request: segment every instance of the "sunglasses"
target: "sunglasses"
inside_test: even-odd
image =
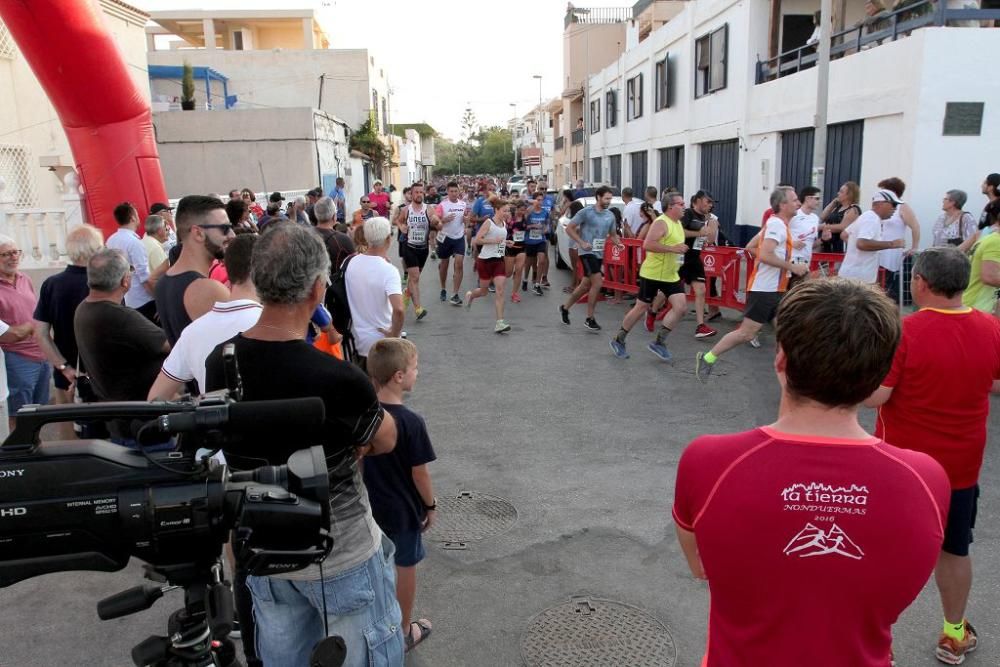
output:
[[[233,229],[233,225],[228,223],[224,224],[205,224],[195,225],[203,229],[218,229],[222,231],[223,235],[228,235]]]
[[[370,202],[370,200],[361,200],[361,204],[369,204]]]

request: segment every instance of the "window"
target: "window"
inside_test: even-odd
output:
[[[626,88],[627,94],[627,120],[631,121],[642,116],[643,110],[643,76],[641,73],[629,80],[628,79]]]
[[[379,100],[378,91],[373,89],[372,94],[371,110],[373,130],[377,133],[379,126],[379,119],[378,115],[379,107]]]
[[[594,134],[600,131],[601,127],[600,118],[600,112],[601,104],[599,99],[590,102],[590,133]]]
[[[647,166],[648,156],[647,151],[638,151],[630,154],[631,170],[631,186],[634,193],[643,193],[649,184],[647,174]]]
[[[0,57],[9,59],[13,59],[15,55],[15,45],[8,29],[3,23],[0,23]]]
[[[712,32],[699,38],[696,42],[695,54],[696,64],[695,98],[700,97],[725,88],[727,84],[727,75],[726,71],[727,63],[728,23]]]
[[[669,53],[666,53],[662,60],[657,62],[655,66],[655,111],[659,111],[666,108],[670,107],[672,101],[670,91],[671,83],[672,83],[669,70]]]
[[[382,134],[389,135],[388,121],[387,100],[384,96],[381,100],[382,126]]]
[[[592,163],[591,182],[602,182],[602,157],[596,157],[592,159]]]
[[[610,185],[614,187],[621,187],[621,154],[609,156],[609,175]]]
[[[243,33],[242,31],[233,31],[233,50],[244,50]]]
[[[609,90],[606,94],[606,117],[605,126],[609,128],[617,126],[617,91],[613,90]]]
[[[4,193],[17,207],[32,207],[37,205],[37,200],[35,192],[33,174],[30,168],[30,155],[27,146],[3,144],[0,148],[0,176],[6,184]]]

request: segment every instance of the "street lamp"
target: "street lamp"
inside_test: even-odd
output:
[[[517,138],[517,130],[519,126],[519,120],[517,114],[517,103],[509,103],[509,106],[513,107],[514,119],[512,126],[512,147],[514,150],[514,173],[517,173],[518,169],[518,147],[516,142]]]
[[[536,115],[536,134],[540,149],[539,154],[538,176],[541,177],[542,173],[542,161],[544,153],[544,133],[542,129],[542,75],[533,75],[533,78],[538,80],[539,86],[539,100]]]

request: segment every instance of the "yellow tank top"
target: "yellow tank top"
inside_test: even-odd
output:
[[[674,253],[655,253],[647,251],[639,272],[640,277],[661,282],[676,282],[680,280],[678,269],[678,260],[681,255]],[[666,224],[666,232],[657,242],[662,246],[676,245],[684,242],[684,231],[680,222],[672,219],[664,214],[657,218]]]

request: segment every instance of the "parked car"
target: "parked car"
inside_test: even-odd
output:
[[[566,226],[569,222],[570,218],[564,215],[557,221],[556,228],[556,266],[560,269],[570,269],[569,246],[571,240],[566,231]],[[596,198],[593,194],[593,188],[589,188],[590,192],[585,189],[585,196],[578,199],[585,207],[596,203]],[[616,208],[623,214],[625,204],[617,192],[611,201],[611,207]]]

